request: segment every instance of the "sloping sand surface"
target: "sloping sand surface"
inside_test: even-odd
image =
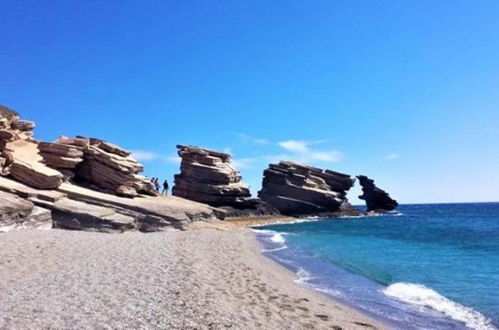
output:
[[[92,329],[226,329],[304,329],[308,328],[355,329],[384,328],[380,324],[348,308],[330,301],[321,295],[293,282],[294,275],[260,255],[258,244],[249,230],[227,231],[203,228],[198,230],[149,233],[130,232],[122,234],[110,234],[57,230],[19,230],[0,235],[0,329],[39,329],[43,328]]]

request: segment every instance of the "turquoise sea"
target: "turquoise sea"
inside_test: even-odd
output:
[[[259,227],[254,229],[263,246],[264,254],[297,273],[300,282],[326,294],[332,298],[362,311],[398,329],[497,329],[499,325],[499,203],[475,203],[471,204],[447,204],[401,205],[396,212],[380,216],[334,219],[302,219],[295,223]]]

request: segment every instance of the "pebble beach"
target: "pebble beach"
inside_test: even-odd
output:
[[[122,235],[60,230],[19,230],[0,234],[0,329],[62,329],[67,328],[92,329],[288,329],[383,329],[385,326],[298,283],[294,274],[261,255],[261,248],[250,230],[223,225],[205,225],[200,224],[188,230],[151,233],[127,232]]]

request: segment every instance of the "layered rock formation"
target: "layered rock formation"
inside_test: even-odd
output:
[[[251,194],[248,186],[241,181],[242,178],[240,174],[233,166],[231,162],[231,156],[228,154],[192,146],[177,145],[178,153],[181,158],[180,174],[175,175],[175,184],[172,190],[173,195],[208,204],[225,210],[227,217],[246,216],[257,216],[279,214],[276,210],[260,200],[256,198],[251,198]]]
[[[31,223],[49,223],[58,228],[78,230],[109,232],[121,232],[129,230],[139,230],[144,232],[161,231],[173,228],[182,228],[187,224],[193,221],[204,221],[216,219],[223,217],[224,212],[211,208],[206,205],[179,198],[145,197],[130,199],[96,191],[68,183],[63,183],[58,190],[41,190],[32,188],[11,179],[0,177],[0,228],[14,224],[21,226],[32,226]],[[2,205],[3,199],[8,204]]]
[[[21,227],[38,227],[44,225],[50,225],[51,223],[50,211],[38,207],[29,201],[21,198],[14,194],[0,191],[0,230],[2,228],[13,229]]]
[[[74,177],[76,182],[107,192],[127,197],[135,197],[142,194],[155,196],[157,193],[149,180],[140,174],[143,170],[143,166],[134,159],[129,152],[111,143],[99,139],[80,137],[73,138],[61,137],[53,143],[42,143],[40,146],[46,164],[61,171],[67,179]]]
[[[0,171],[2,175],[9,175],[13,177],[17,180],[39,189],[53,189],[58,187],[62,182],[62,174],[50,168],[43,163],[43,158],[40,156],[37,141],[33,139],[33,130],[35,126],[33,122],[25,120],[21,120],[16,112],[0,105]]]
[[[98,139],[81,137],[71,138],[63,137],[52,143],[38,142],[33,137],[34,122],[20,120],[16,112],[0,105],[0,231],[16,228],[29,227],[48,224],[58,228],[110,232],[122,232],[128,230],[139,230],[145,232],[167,230],[171,228],[183,228],[188,222],[223,218],[226,212],[198,203],[175,197],[155,197],[157,194],[149,180],[139,174],[143,169],[142,165],[132,158],[129,152],[113,144]]]
[[[379,188],[374,184],[374,180],[371,179],[366,176],[361,175],[357,176],[357,177],[362,188],[363,194],[359,198],[366,201],[367,211],[391,211],[395,209],[398,205],[397,201],[391,198],[388,193],[383,190]]]
[[[324,170],[317,168],[287,161],[282,161],[277,164],[270,164],[268,169],[264,170],[264,176],[262,184],[262,190],[260,190],[258,196],[263,200],[278,210],[285,215],[290,215],[294,216],[315,214],[336,213],[340,212],[347,213],[357,213],[349,204],[346,197],[346,193],[354,185],[354,179],[348,175],[328,170]]]

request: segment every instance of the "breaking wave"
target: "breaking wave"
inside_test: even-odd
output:
[[[388,296],[410,304],[427,307],[442,313],[455,320],[462,322],[469,328],[482,330],[489,329],[496,329],[487,318],[480,313],[472,309],[455,302],[441,295],[435,291],[422,285],[410,283],[405,283],[399,282],[391,285],[384,289],[383,293]]]

